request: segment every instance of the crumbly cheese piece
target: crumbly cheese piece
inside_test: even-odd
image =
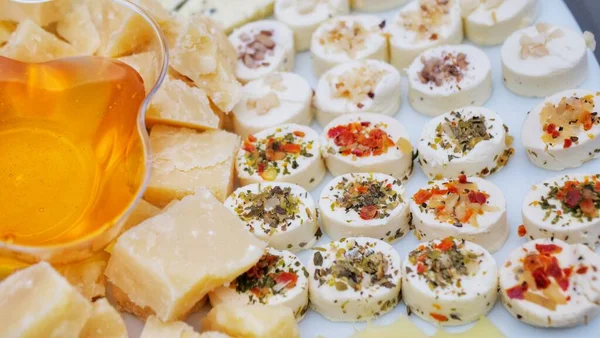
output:
[[[179,338],[199,338],[203,336],[198,333],[189,325],[183,322],[179,321],[170,322],[164,323],[154,316],[150,316],[146,321],[144,328],[141,334],[140,338]]]
[[[78,338],[81,331],[89,317],[93,306],[71,286],[68,281],[59,274],[47,263],[41,262],[13,274],[0,283],[0,325],[3,337],[53,337]]]
[[[179,11],[179,13],[187,15],[198,13],[209,17],[220,24],[223,28],[226,34],[230,34],[233,29],[241,26],[249,22],[254,21],[268,17],[273,13],[273,6],[274,0],[230,0],[226,1],[220,0],[188,0]]]
[[[227,304],[215,306],[202,321],[202,327],[204,331],[218,331],[237,338],[260,338],[264,337],[275,338],[300,338],[300,332],[291,309],[281,305],[249,305],[243,306]]]
[[[125,293],[136,306],[150,308],[160,320],[166,321],[179,319],[188,312],[211,290],[233,279],[248,269],[258,261],[262,255],[265,244],[247,232],[238,218],[223,206],[208,190],[200,189],[196,193],[171,204],[165,211],[131,229],[119,238],[114,248],[105,273],[109,281]]]
[[[55,269],[67,279],[71,285],[85,297],[91,300],[100,297],[104,297],[106,294],[106,283],[104,273],[110,255],[106,252],[99,252],[87,260],[80,262],[55,266]]]
[[[159,124],[190,128],[202,130],[207,129],[217,129],[219,126],[219,118],[212,110],[208,99],[205,92],[200,88],[189,86],[184,82],[176,79],[166,79],[152,100],[149,108],[146,114],[146,122],[149,127]]]
[[[57,34],[72,45],[78,53],[85,55],[92,55],[99,49],[101,44],[100,35],[92,20],[88,7],[83,3],[76,7],[70,12],[65,15],[57,24],[56,28]]]
[[[74,56],[77,52],[75,48],[37,25],[32,21],[28,19],[20,22],[15,31],[10,37],[7,42],[0,50],[0,55],[24,62],[44,62],[63,57]]]
[[[127,338],[128,334],[123,319],[117,310],[114,309],[105,298],[101,298],[93,303],[90,317],[87,321],[79,337],[80,338]]]
[[[156,53],[151,51],[149,51],[118,58],[117,60],[125,63],[130,66],[138,72],[142,78],[147,95],[151,90],[152,90],[156,83],[158,76],[159,66]]]
[[[150,141],[153,153],[151,178],[144,198],[156,206],[164,207],[173,200],[194,193],[195,189],[202,187],[209,189],[219,200],[224,201],[233,190],[234,155],[239,145],[239,136],[220,130],[199,133],[190,129],[156,125],[150,133]]]
[[[6,21],[19,22],[27,20],[31,20],[37,25],[42,26],[46,26],[56,22],[63,18],[64,14],[70,12],[73,1],[54,1],[38,3],[28,3],[25,1],[18,2],[17,1],[0,1],[0,21]]]

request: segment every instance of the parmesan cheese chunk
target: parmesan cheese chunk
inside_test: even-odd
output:
[[[127,338],[128,336],[126,327],[122,318],[119,313],[108,302],[105,297],[93,303],[91,315],[84,327],[79,337],[80,338]]]
[[[28,19],[32,21],[37,25],[42,26],[46,26],[60,20],[66,12],[70,11],[73,1],[59,1],[57,0],[48,2],[36,3],[29,2],[29,3],[21,1],[21,3],[9,0],[0,1],[0,21],[5,21],[20,22]]]
[[[124,232],[131,228],[156,215],[161,212],[161,209],[155,206],[144,200],[140,200],[139,202],[132,211],[123,227],[122,232]]]
[[[204,331],[217,331],[239,338],[293,338],[300,337],[300,332],[292,311],[290,308],[280,305],[249,305],[243,306],[228,304],[222,304],[213,308],[202,322],[202,327]]]
[[[91,300],[100,297],[104,297],[106,294],[104,271],[110,256],[108,253],[103,251],[95,255],[84,261],[65,265],[55,266],[55,269],[67,279],[71,285],[85,297]]]
[[[194,193],[197,188],[207,188],[221,201],[225,200],[233,190],[234,153],[237,151],[240,141],[238,136],[221,130],[210,131],[199,133],[190,129],[169,127],[158,125],[151,130],[150,139],[153,154],[151,178],[144,198],[156,206],[164,207],[171,201]]]
[[[150,92],[154,86],[157,80],[158,76],[158,62],[156,54],[152,51],[148,51],[123,57],[116,59],[128,65],[134,69],[138,72],[142,78],[145,87],[146,93]]]
[[[199,333],[195,332],[192,327],[185,323],[180,321],[164,323],[162,322],[154,316],[152,316],[147,319],[144,328],[141,334],[140,338],[165,338],[169,337],[188,338],[200,338],[201,336]]]
[[[100,47],[100,35],[92,21],[88,7],[84,4],[76,7],[57,23],[56,30],[59,35],[67,41],[80,53],[88,55],[89,54],[94,54]]]
[[[58,273],[48,263],[42,262],[15,273],[0,283],[0,324],[2,337],[36,338],[41,337],[77,338],[91,313],[91,304],[82,296]]]
[[[159,319],[164,321],[177,320],[190,311],[209,291],[230,281],[246,271],[258,261],[264,252],[265,244],[246,231],[241,221],[206,190],[200,189],[196,193],[173,203],[161,213],[124,233],[118,240],[114,248],[105,273],[109,281],[125,293],[132,302],[139,307],[151,309]]]
[[[0,21],[0,46],[1,46],[6,42],[7,42],[11,35],[14,31],[16,28],[16,24],[6,21]]]

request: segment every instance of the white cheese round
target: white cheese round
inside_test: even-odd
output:
[[[583,245],[571,245],[557,239],[538,239],[526,243],[512,252],[506,262],[500,269],[499,275],[501,299],[506,309],[516,318],[527,324],[540,327],[562,328],[586,324],[600,313],[600,289],[598,289],[598,268],[600,268],[600,256]]]
[[[287,124],[264,130],[246,138],[236,157],[236,167],[239,180],[242,186],[253,183],[266,182],[285,182],[297,184],[309,191],[313,191],[327,173],[320,151],[317,133],[309,127],[295,124]]]
[[[255,183],[239,188],[228,197],[224,205],[236,214],[247,227],[249,231],[275,249],[295,252],[312,247],[320,233],[316,205],[310,194],[303,188],[297,185],[288,183]]]
[[[312,97],[312,90],[305,78],[294,73],[282,72],[277,72],[247,83],[243,88],[241,100],[233,109],[233,120],[235,132],[243,137],[278,125],[292,123],[307,125],[311,123],[313,115],[311,107]]]
[[[358,11],[365,12],[380,12],[390,10],[401,6],[408,0],[351,0],[353,9]]]
[[[409,81],[409,102],[416,111],[427,115],[434,116],[442,114],[451,110],[467,106],[483,106],[492,94],[492,81],[491,62],[486,53],[475,47],[468,45],[444,45],[427,50],[414,60],[407,72]]]
[[[249,23],[237,29],[229,35],[229,40],[236,50],[238,54],[238,59],[235,71],[235,75],[240,82],[245,83],[262,77],[268,74],[279,71],[293,71],[295,63],[295,58],[294,37],[292,32],[287,26],[280,22],[273,20],[262,20]]]
[[[403,287],[402,293],[404,302],[407,306],[409,313],[414,313],[421,318],[436,325],[447,326],[463,325],[475,321],[484,316],[492,309],[497,299],[498,276],[496,263],[492,255],[479,245],[467,241],[448,238],[421,244],[409,254],[404,262]]]
[[[517,30],[532,24],[536,19],[539,5],[538,0],[461,0],[461,9],[463,13],[465,34],[469,40],[479,45],[489,46],[493,45],[502,44],[510,34]]]
[[[370,172],[385,173],[403,181],[408,180],[413,169],[412,146],[407,132],[399,121],[391,117],[379,114],[350,114],[336,118],[325,127],[321,137],[322,153],[329,171],[335,176],[351,173]]]
[[[506,207],[506,202],[501,190],[493,183],[477,177],[463,177],[462,178],[431,182],[427,187],[418,191],[410,200],[410,207],[417,238],[426,241],[448,237],[453,237],[467,240],[483,247],[493,253],[501,249],[509,236],[509,226],[507,222]]]
[[[399,72],[392,66],[382,61],[372,60],[362,60],[344,63],[331,69],[320,77],[315,93],[314,104],[316,111],[316,118],[320,125],[324,126],[334,119],[347,114],[358,113],[377,113],[392,116],[398,112],[401,101],[401,77]]]
[[[387,40],[383,33],[383,29],[384,21],[373,15],[362,15],[344,16],[335,17],[321,24],[317,29],[312,36],[311,47],[313,69],[315,74],[319,76],[331,68],[339,64],[354,60],[374,59],[384,61],[388,61]]]
[[[483,177],[494,173],[504,167],[515,150],[511,148],[512,137],[508,135],[508,129],[503,123],[499,115],[488,109],[480,107],[467,107],[444,114],[432,119],[424,126],[418,146],[419,156],[419,162],[425,174],[430,178],[436,179],[457,177],[462,174],[469,176],[478,176]]]
[[[399,302],[401,289],[401,260],[395,249],[390,245],[380,240],[361,237],[345,238],[340,241],[334,241],[315,251],[307,266],[310,275],[309,284],[310,307],[329,320],[339,322],[353,322],[370,320],[391,311]]]
[[[298,322],[303,319],[308,309],[308,281],[309,273],[296,256],[290,252],[267,249],[260,261],[247,272],[238,277],[230,283],[214,290],[209,293],[210,304],[214,307],[221,304],[229,304],[241,306],[254,304],[281,305],[292,309]]]
[[[357,173],[338,176],[329,182],[323,189],[319,201],[319,208],[324,231],[335,241],[346,237],[367,237],[380,239],[391,243],[397,241],[409,232],[410,224],[410,216],[408,202],[405,195],[405,190],[400,181],[391,176],[378,173]]]
[[[600,93],[582,89],[574,89],[558,93],[547,98],[529,112],[522,129],[522,143],[527,152],[528,159],[534,164],[548,170],[560,170],[578,167],[587,161],[600,157],[600,122],[599,109],[596,102],[600,101]]]
[[[555,238],[570,243],[581,243],[593,247],[600,245],[600,174],[563,175],[535,185],[525,197],[522,208],[522,214],[525,231],[524,235],[531,239],[544,238]]]
[[[349,13],[349,0],[275,0],[274,11],[275,18],[288,26],[294,33],[296,51],[304,51],[310,49],[311,39],[313,34],[320,24],[333,17]]]
[[[396,18],[386,24],[386,31],[390,36],[390,48],[391,64],[401,71],[409,67],[415,58],[424,51],[433,47],[446,44],[460,44],[463,39],[463,33],[462,20],[458,0],[449,0],[445,4],[436,0],[416,0],[403,7]]]
[[[568,28],[558,27],[545,23],[540,23],[535,26],[522,29],[515,32],[506,40],[502,47],[501,54],[504,82],[505,86],[517,95],[532,97],[543,97],[572,88],[576,88],[588,78],[587,45],[582,35]]]

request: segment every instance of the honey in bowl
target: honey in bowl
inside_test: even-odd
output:
[[[147,175],[145,146],[142,135],[138,128],[138,112],[145,98],[144,84],[139,74],[129,66],[114,60],[92,56],[83,56],[55,60],[45,63],[24,63],[0,56],[0,240],[15,245],[29,247],[50,247],[86,240],[104,232],[115,224],[140,195]]]

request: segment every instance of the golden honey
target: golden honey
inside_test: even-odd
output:
[[[90,238],[104,231],[117,222],[139,194],[146,174],[146,159],[143,142],[138,129],[138,112],[145,97],[143,81],[137,72],[125,64],[99,57],[86,56],[62,59],[40,64],[28,64],[0,57],[0,240],[22,246],[56,246]]]

